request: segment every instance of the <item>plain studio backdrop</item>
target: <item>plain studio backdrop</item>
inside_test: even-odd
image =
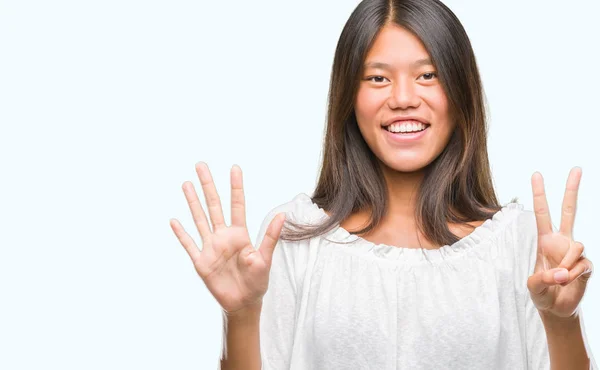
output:
[[[169,226],[169,218],[177,218],[201,245],[180,185],[191,179],[205,205],[194,166],[199,160],[208,162],[221,197],[226,219],[230,223],[230,167],[237,163],[243,169],[249,232],[254,242],[260,223],[270,210],[302,192],[310,194],[314,188],[321,157],[327,90],[336,42],[357,1],[134,1],[0,1],[0,369],[216,369],[221,350],[222,320],[219,306],[205,287]],[[600,6],[597,0],[549,1],[486,1],[446,0],[465,26],[475,51],[490,108],[489,155],[501,204],[517,196],[526,209],[532,210],[531,177],[535,170],[543,173],[554,225],[558,226],[566,178],[573,165],[583,167],[574,237],[585,244],[587,257],[600,266],[598,223],[600,178],[598,113]],[[600,357],[600,282],[593,275],[583,302],[584,320],[593,354]]]

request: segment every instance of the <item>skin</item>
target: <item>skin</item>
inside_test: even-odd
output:
[[[224,333],[224,345],[220,365],[221,370],[238,369],[261,369],[259,326],[262,298],[267,290],[273,253],[278,241],[285,217],[284,213],[275,215],[269,224],[260,246],[254,248],[246,224],[245,199],[241,168],[235,165],[231,168],[230,176],[231,184],[231,225],[226,224],[220,199],[210,171],[206,163],[200,162],[195,165],[208,209],[208,218],[200,202],[192,182],[187,181],[183,183],[182,188],[202,243],[202,248],[199,248],[177,219],[170,219],[170,225],[177,238],[188,254],[198,274],[223,311]]]
[[[384,27],[375,40],[365,59],[365,66],[359,86],[355,103],[355,112],[360,131],[367,144],[379,160],[389,191],[389,210],[380,226],[368,234],[360,235],[373,242],[412,248],[423,248],[430,249],[440,247],[433,244],[422,234],[418,232],[414,217],[416,192],[423,178],[425,167],[437,158],[448,143],[456,125],[450,117],[447,97],[438,78],[435,67],[431,62],[419,63],[420,60],[429,60],[430,56],[421,41],[410,32],[393,24]],[[424,137],[415,142],[399,144],[387,139],[388,133],[380,126],[392,117],[414,115],[421,117],[430,125]],[[354,214],[339,225],[348,230],[357,230],[368,223],[368,210]],[[449,225],[451,231],[462,238],[485,221],[473,221],[470,226]],[[383,63],[389,66],[373,66],[372,63]]]
[[[423,177],[424,168],[440,155],[447,144],[455,127],[448,110],[448,100],[431,63],[420,64],[416,62],[430,57],[421,41],[410,32],[392,23],[383,28],[365,59],[366,64],[354,105],[359,128],[366,142],[381,163],[390,193],[390,209],[383,226],[373,235],[378,238],[396,240],[391,245],[402,239],[414,223],[414,194]],[[592,270],[592,263],[583,256],[583,244],[572,239],[578,189],[582,173],[581,168],[575,167],[570,171],[563,202],[561,226],[559,232],[553,232],[541,173],[535,172],[532,177],[532,187],[538,237],[538,257],[534,273],[528,280],[528,285],[537,308],[558,317],[572,317],[575,313]],[[388,133],[381,128],[382,123],[396,115],[416,115],[422,117],[431,125],[423,138],[415,142],[399,144],[387,140]],[[365,220],[366,214],[359,213],[346,220],[346,224],[355,224]],[[568,275],[558,285],[553,274],[560,270]],[[386,63],[388,67],[371,67],[372,62]],[[408,225],[399,229],[397,225]]]
[[[593,271],[593,263],[584,256],[584,247],[582,243],[573,239],[573,231],[576,212],[578,191],[582,174],[581,167],[574,167],[570,171],[565,190],[562,206],[560,227],[558,231],[553,231],[542,174],[536,171],[531,178],[537,233],[537,256],[533,274],[528,278],[527,285],[532,301],[538,309],[546,331],[552,369],[589,369],[589,357],[585,348],[580,322],[580,304]]]
[[[366,68],[359,87],[355,107],[359,128],[368,145],[380,161],[389,190],[389,211],[380,227],[368,236],[371,242],[410,247],[437,248],[416,232],[414,220],[414,194],[423,177],[423,169],[439,155],[447,144],[455,127],[449,115],[447,99],[439,83],[433,66],[425,64],[415,67],[415,61],[429,57],[420,40],[402,28],[390,24],[381,31],[366,58],[367,63],[375,61],[390,64],[388,69]],[[252,247],[245,220],[245,202],[241,169],[235,165],[231,171],[232,225],[225,225],[220,199],[206,163],[200,161],[196,167],[210,216],[206,217],[192,183],[186,181],[182,187],[196,226],[201,236],[203,246],[201,250],[176,219],[170,221],[171,228],[189,255],[200,277],[221,306],[230,323],[227,331],[228,357],[221,362],[222,368],[260,367],[258,320],[263,296],[267,289],[272,257],[286,215],[277,215],[268,226],[264,240],[258,250]],[[589,369],[589,357],[586,352],[580,327],[579,307],[593,269],[592,264],[583,254],[583,244],[572,239],[578,191],[581,177],[581,168],[575,167],[570,172],[563,201],[560,230],[553,232],[542,176],[536,171],[531,179],[538,236],[537,258],[533,274],[528,278],[527,285],[533,302],[538,309],[545,328],[553,369]],[[426,135],[417,143],[398,145],[387,140],[380,124],[396,115],[419,115],[431,124]],[[347,229],[359,228],[369,215],[357,212],[340,225]],[[467,234],[470,230],[449,225],[452,232],[459,236]],[[470,224],[474,228],[484,221]]]
[[[419,60],[430,58],[425,47],[415,35],[396,25],[388,25],[382,29],[366,57],[364,73],[361,80],[355,104],[355,110],[359,128],[366,142],[381,164],[389,191],[389,210],[382,223],[377,229],[362,237],[372,242],[407,247],[436,248],[418,231],[414,220],[415,202],[415,193],[423,177],[424,168],[438,157],[448,143],[455,126],[448,111],[448,100],[431,64],[415,64]],[[532,300],[539,311],[546,331],[553,369],[581,369],[589,367],[589,360],[584,345],[579,319],[579,307],[593,269],[592,262],[583,256],[583,243],[573,240],[572,232],[574,223],[577,196],[581,175],[581,168],[575,167],[570,172],[564,196],[560,231],[553,232],[541,173],[535,172],[531,178],[538,237],[537,256],[534,272],[528,279],[527,284]],[[425,136],[416,142],[402,144],[394,143],[387,139],[387,133],[381,127],[382,123],[397,115],[418,115],[431,124]],[[368,222],[368,210],[353,215],[339,225],[347,229],[358,229]],[[452,232],[460,237],[467,235],[472,229],[449,224]],[[389,64],[387,68],[369,66],[374,62]],[[473,228],[482,224],[482,220],[469,224]]]

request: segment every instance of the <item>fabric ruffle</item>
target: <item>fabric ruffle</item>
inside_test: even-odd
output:
[[[491,243],[499,231],[504,230],[506,226],[519,212],[523,211],[523,205],[518,203],[509,203],[466,236],[451,245],[445,245],[437,249],[412,248],[374,243],[355,235],[338,225],[331,231],[321,236],[330,243],[327,247],[340,248],[349,253],[376,257],[397,263],[417,264],[421,263],[432,264],[439,263],[461,257],[471,257],[488,259],[498,252],[489,249],[497,243]],[[292,199],[297,205],[294,218],[301,222],[305,222],[313,224],[322,222],[329,217],[322,208],[312,202],[311,198],[306,193],[301,193]]]

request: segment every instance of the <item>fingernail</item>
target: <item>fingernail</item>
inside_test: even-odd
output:
[[[556,282],[560,283],[564,282],[568,280],[568,271],[564,269],[559,271],[554,274],[554,278]]]

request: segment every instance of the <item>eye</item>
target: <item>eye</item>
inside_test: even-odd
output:
[[[385,77],[381,76],[370,76],[372,77],[367,77],[366,79],[367,81],[380,82],[384,82],[380,80],[381,81],[375,81],[372,79],[385,79]]]
[[[426,77],[425,80],[432,80],[434,76],[437,77],[437,73],[433,72],[428,72],[430,73],[426,73],[420,76],[422,77]]]

